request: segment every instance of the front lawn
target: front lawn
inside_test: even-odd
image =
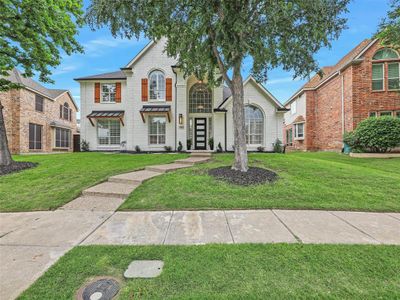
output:
[[[217,166],[230,165],[233,159],[231,154],[214,155],[212,162],[181,170],[151,179],[135,190],[121,207],[121,210],[149,209],[154,210],[183,209],[227,209],[274,208],[307,209],[355,210],[366,211],[400,211],[400,159],[363,159],[351,158],[345,155],[334,153],[320,153],[258,154],[250,154],[250,165],[271,169],[278,173],[280,178],[276,183],[245,187],[229,184],[219,181],[208,175],[208,170]]]
[[[172,162],[177,159],[185,157],[187,155],[163,154],[146,154],[140,155],[118,154],[90,153],[73,153],[69,154],[33,155],[15,156],[14,159],[18,161],[28,161],[40,163],[36,168],[35,168],[0,177],[0,211],[16,211],[49,210],[54,209],[62,205],[79,196],[82,190],[106,179],[110,176],[120,173],[142,168],[148,165],[152,165]]]
[[[243,244],[239,245],[172,246],[95,246],[77,247],[63,257],[26,291],[18,299],[74,299],[76,291],[87,281],[96,276],[113,276],[119,278],[122,285],[118,299],[295,299],[400,299],[400,247],[392,246],[348,245],[314,245],[288,244],[256,245]],[[131,260],[164,260],[164,269],[159,277],[152,279],[123,279],[122,275]]]

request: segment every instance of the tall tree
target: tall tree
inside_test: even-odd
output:
[[[22,67],[27,77],[33,76],[35,72],[39,72],[39,79],[43,82],[50,82],[51,68],[59,65],[61,61],[61,48],[68,56],[74,52],[83,52],[82,48],[76,40],[77,28],[83,24],[82,0],[59,0],[55,1],[41,0],[0,0],[1,13],[0,18],[0,75],[5,77],[0,77],[0,92],[20,87],[19,85],[11,82],[5,78],[14,67]],[[0,165],[7,165],[12,163],[8,146],[3,115],[3,107],[0,102]]]
[[[381,39],[382,44],[395,47],[395,48],[400,49],[400,0],[391,0],[391,7],[386,18],[382,20],[379,26],[378,32],[376,35],[376,37]]]
[[[113,35],[130,38],[139,37],[142,32],[149,38],[156,40],[162,37],[167,37],[166,54],[176,57],[180,66],[186,75],[195,74],[199,77],[206,77],[212,85],[222,80],[232,89],[233,107],[235,162],[231,168],[242,171],[248,171],[248,163],[245,134],[242,67],[244,58],[249,56],[253,58],[252,74],[260,81],[266,81],[268,70],[280,66],[285,70],[293,70],[295,76],[303,77],[314,71],[318,71],[318,66],[312,55],[322,47],[330,46],[330,41],[338,36],[344,27],[346,21],[342,15],[345,11],[349,0],[192,0],[123,0],[119,1],[93,0],[88,10],[87,17],[93,28],[108,24]],[[219,70],[217,75],[215,69]]]

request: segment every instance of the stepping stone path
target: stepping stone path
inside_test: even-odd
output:
[[[130,264],[127,269],[124,273],[124,277],[127,278],[153,278],[158,276],[161,274],[164,264],[164,262],[160,260],[135,260],[130,263]]]
[[[107,182],[104,182],[84,190],[81,197],[79,197],[60,208],[62,210],[104,211],[115,211],[129,195],[134,190],[145,181],[156,176],[162,175],[162,174],[180,169],[190,167],[197,163],[201,163],[210,160],[211,156],[211,152],[193,152],[189,158],[176,160],[174,163],[161,165],[147,166],[144,170],[140,170],[110,177]]]

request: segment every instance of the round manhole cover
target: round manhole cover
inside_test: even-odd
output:
[[[111,278],[104,278],[93,281],[81,289],[81,293],[79,293],[78,299],[83,300],[111,300],[118,293],[119,289],[119,285],[117,281]]]

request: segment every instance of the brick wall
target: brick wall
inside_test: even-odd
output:
[[[18,153],[39,152],[48,152],[55,151],[54,147],[55,137],[54,128],[50,127],[50,123],[54,121],[71,128],[71,135],[70,148],[64,150],[72,151],[72,134],[77,132],[76,117],[76,110],[69,96],[66,93],[59,97],[56,101],[44,98],[44,112],[39,112],[35,110],[35,93],[25,89],[14,90],[0,94],[0,98],[4,108],[4,116],[10,151],[14,154]],[[42,150],[29,150],[29,123],[34,123],[43,126],[42,139]],[[67,102],[72,110],[72,121],[62,120],[59,116],[59,105]]]

